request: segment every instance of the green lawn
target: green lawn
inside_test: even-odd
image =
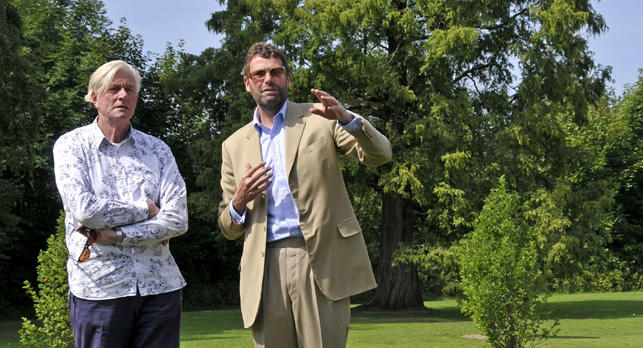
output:
[[[552,318],[560,319],[560,332],[558,336],[545,341],[539,347],[580,347],[584,348],[599,347],[643,347],[643,292],[625,292],[623,293],[594,293],[588,294],[554,295],[549,301],[552,311]],[[351,329],[349,334],[348,347],[441,347],[483,347],[484,340],[462,337],[481,333],[474,327],[472,322],[459,313],[454,300],[426,301],[427,312],[385,313],[364,312],[357,310],[353,311]],[[181,347],[252,347],[251,331],[243,329],[239,310],[222,310],[218,311],[187,312],[183,314]],[[0,347],[19,347],[17,332],[20,324],[17,320],[12,322],[0,322]]]

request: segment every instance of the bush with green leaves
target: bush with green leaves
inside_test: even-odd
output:
[[[34,303],[34,308],[36,317],[34,322],[23,317],[22,329],[19,331],[21,343],[25,345],[36,347],[71,347],[73,343],[73,336],[70,325],[70,318],[68,304],[68,285],[66,265],[68,253],[65,242],[64,213],[60,214],[56,233],[50,236],[47,241],[47,249],[40,252],[38,257],[37,276],[38,285],[37,290],[26,280],[24,287]]]
[[[537,235],[524,218],[523,206],[518,194],[507,189],[502,177],[499,187],[491,191],[479,216],[474,223],[474,230],[463,240],[459,261],[461,269],[463,299],[461,303],[461,311],[471,317],[476,326],[487,336],[489,344],[494,347],[516,348],[534,345],[557,331],[557,321],[549,328],[544,328],[544,314],[543,305],[548,294],[546,278],[540,262]]]
[[[636,271],[638,265],[634,261],[621,259],[611,250],[604,248],[601,252],[589,258],[589,262],[585,263],[581,272],[573,277],[569,278],[557,278],[552,281],[551,288],[556,292],[598,292],[621,291],[639,291],[643,289],[641,284],[642,278],[640,274]]]

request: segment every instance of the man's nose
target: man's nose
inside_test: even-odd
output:
[[[124,98],[128,95],[128,91],[124,88],[120,88],[117,94],[117,96],[120,98]]]
[[[263,82],[265,83],[269,83],[271,82],[273,77],[271,73],[270,74],[270,70],[267,70],[265,74]]]

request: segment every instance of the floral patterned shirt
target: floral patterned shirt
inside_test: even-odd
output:
[[[95,119],[92,124],[75,129],[61,136],[56,142],[53,149],[56,183],[61,196],[65,212],[66,243],[69,253],[67,268],[70,291],[79,298],[94,300],[111,299],[136,295],[138,290],[142,296],[164,293],[183,288],[186,284],[169,250],[169,244],[161,242],[185,233],[188,227],[188,220],[185,184],[169,147],[159,139],[131,128],[128,136],[118,144],[111,143],[102,133]],[[74,229],[81,224],[92,229],[113,229],[120,226],[125,236],[123,240],[110,245],[93,244],[90,248],[90,257],[88,262],[78,262],[79,257],[85,246],[87,238]],[[149,219],[147,201],[153,202],[161,209],[156,216]]]

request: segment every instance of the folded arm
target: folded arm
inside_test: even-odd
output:
[[[57,142],[54,148],[54,166],[56,182],[59,191],[66,211],[71,214],[75,220],[92,229],[107,229],[138,222],[148,219],[150,213],[146,201],[127,201],[96,195],[93,190],[89,173],[89,165],[82,156],[82,150],[67,142]]]

